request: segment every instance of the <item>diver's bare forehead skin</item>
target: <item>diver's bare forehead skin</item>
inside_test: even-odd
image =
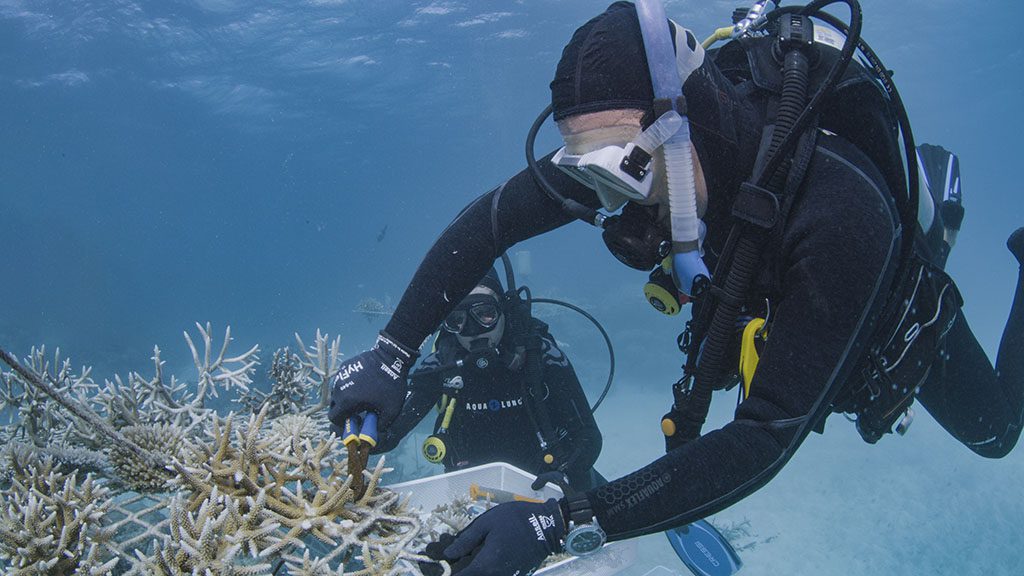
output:
[[[641,129],[641,122],[644,112],[637,109],[616,109],[582,114],[564,118],[557,123],[566,147],[566,151],[571,154],[584,154],[605,146],[614,145],[623,146],[634,139]]]
[[[585,131],[616,126],[624,126],[639,127],[644,111],[636,109],[618,109],[616,110],[607,110],[576,115],[565,118],[557,122],[559,128],[563,135],[567,133],[574,134]]]

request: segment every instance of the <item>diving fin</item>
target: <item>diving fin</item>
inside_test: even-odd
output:
[[[940,146],[922,144],[917,147],[918,168],[922,185],[919,209],[919,221],[926,245],[931,252],[933,263],[944,268],[949,253],[955,244],[964,217],[963,196],[960,173],[960,165],[958,156]]]
[[[679,558],[695,576],[730,576],[737,573],[743,565],[738,555],[725,537],[707,521],[702,519],[688,525],[668,530],[665,533]]]

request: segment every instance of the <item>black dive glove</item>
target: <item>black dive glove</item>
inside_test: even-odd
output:
[[[562,540],[566,532],[566,526],[559,503],[554,498],[542,503],[516,501],[498,505],[478,517],[466,528],[457,534],[454,540],[443,552],[443,558],[459,569],[455,572],[462,576],[525,576],[533,572],[547,556],[562,550]],[[463,560],[472,557],[468,564]]]
[[[333,379],[330,405],[328,415],[334,426],[343,427],[346,419],[363,412],[373,412],[377,414],[379,428],[383,430],[389,427],[401,412],[407,394],[407,379],[410,368],[419,355],[417,351],[407,348],[382,331],[371,349],[355,356],[343,364]]]

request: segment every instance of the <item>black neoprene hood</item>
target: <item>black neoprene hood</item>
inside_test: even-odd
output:
[[[653,94],[639,22],[634,6],[627,2],[617,2],[579,28],[565,47],[551,83],[553,114],[556,121],[575,115],[606,110],[631,108],[646,110],[652,106]]]
[[[653,104],[653,91],[636,8],[631,2],[615,2],[576,31],[564,49],[551,84],[553,116],[556,121],[575,115],[607,110],[632,108],[649,111]],[[743,126],[753,125],[748,105],[741,102],[732,85],[720,71],[708,53],[702,63],[684,82],[683,91],[686,98],[692,139],[704,168],[705,177],[711,189],[733,189],[750,170],[758,139],[757,134],[745,134]],[[690,51],[700,50],[696,37],[687,31],[685,41]],[[676,27],[671,25],[670,30],[675,41]],[[740,148],[751,148],[745,154]]]
[[[483,286],[490,289],[500,298],[504,291],[496,269],[492,266],[485,275],[478,283],[478,286]]]

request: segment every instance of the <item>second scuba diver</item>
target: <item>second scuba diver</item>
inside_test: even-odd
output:
[[[847,0],[853,14],[849,27],[812,5],[809,14],[846,34],[835,42],[795,6],[736,24],[771,27],[772,34],[742,35],[715,52],[706,52],[691,32],[666,19],[659,0],[640,0],[636,5],[619,1],[578,29],[564,50],[551,85],[554,117],[565,141],[564,148],[516,175],[463,210],[427,254],[374,348],[351,359],[335,381],[329,417],[336,423],[365,410],[376,413],[385,429],[398,415],[405,399],[405,379],[421,345],[500,254],[512,245],[580,219],[602,227],[607,247],[623,262],[640,269],[666,268],[676,288],[693,302],[693,316],[679,342],[688,354],[683,378],[673,386],[674,403],[662,421],[667,454],[635,472],[583,493],[543,503],[514,502],[498,505],[475,519],[441,555],[456,564],[472,557],[460,574],[528,575],[551,553],[588,554],[605,543],[683,526],[731,506],[768,483],[833,411],[853,414],[864,439],[873,443],[894,427],[905,428],[910,403],[917,397],[950,433],[982,457],[1006,456],[1019,440],[1024,407],[1024,277],[1020,277],[994,370],[963,317],[956,288],[919,242],[917,174],[902,167],[916,165],[914,144],[904,109],[887,70],[859,37],[862,20],[857,2]],[[732,421],[713,431],[702,432],[712,391],[736,385],[736,322],[756,318],[764,322],[763,342]],[[1018,263],[1024,264],[1024,229],[1007,242]],[[858,48],[870,67],[853,61]],[[622,212],[605,217],[598,208]]]
[[[544,324],[526,312],[524,303],[505,293],[493,267],[445,319],[435,343],[435,350],[411,373],[407,396],[398,418],[382,433],[376,452],[391,451],[434,407],[438,408],[432,435],[423,443],[423,457],[452,471],[492,462],[506,462],[538,476],[554,470],[565,475],[571,487],[582,491],[604,482],[592,466],[601,452],[602,438],[573,367]]]

